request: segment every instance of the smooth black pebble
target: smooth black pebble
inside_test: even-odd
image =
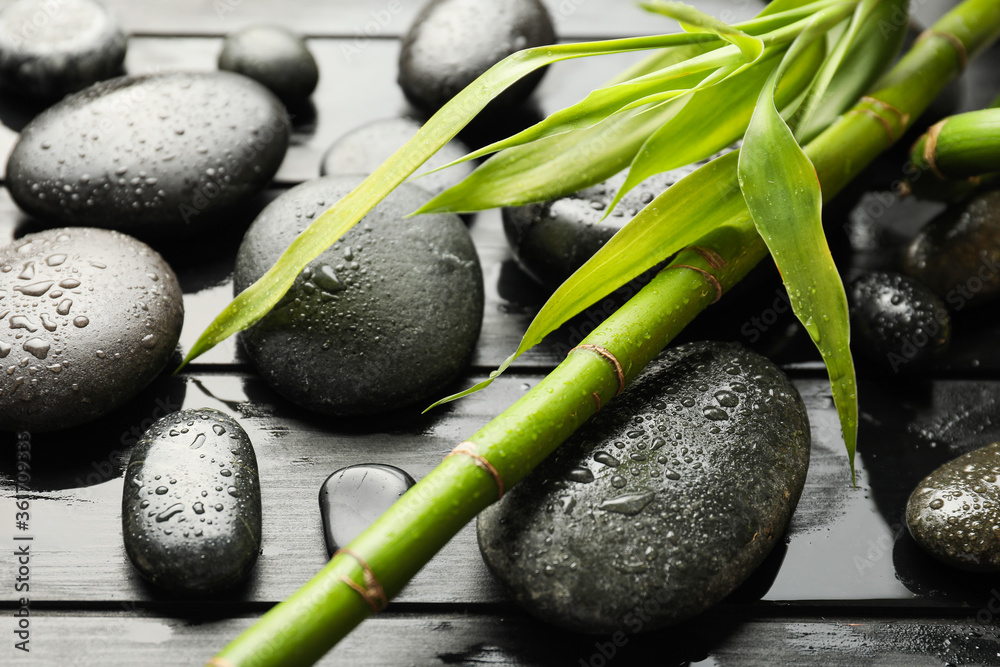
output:
[[[405,95],[414,106],[428,114],[433,113],[492,66],[510,54],[526,48],[555,43],[556,37],[550,15],[540,0],[496,0],[488,3],[477,0],[431,0],[421,11],[403,39],[399,60],[399,83]],[[539,70],[522,79],[506,90],[491,106],[508,107],[518,104],[529,96],[542,77],[544,70]]]
[[[257,25],[245,28],[229,35],[225,38],[218,60],[218,69],[239,73],[263,84],[287,104],[296,104],[308,98],[315,89],[319,78],[319,70],[315,59],[302,36],[280,26],[270,25]]]
[[[946,301],[949,309],[956,310],[989,302],[1000,295],[1000,188],[976,196],[961,204],[953,205],[924,226],[905,250],[902,265],[903,272],[917,279]]]
[[[416,482],[404,471],[393,466],[381,464],[361,464],[346,467],[336,471],[326,479],[320,490],[319,501],[328,553],[331,557],[336,551],[350,543],[378,518]]]
[[[942,562],[960,569],[979,572],[1000,572],[1000,452],[1000,443],[995,443],[965,454],[939,467],[920,482],[910,496],[906,508],[906,521],[911,535],[924,550]]]
[[[605,218],[608,207],[625,181],[627,171],[621,172],[603,182],[558,199],[502,209],[502,215],[505,234],[517,262],[522,269],[538,282],[554,289],[579,268],[644,207],[672,185],[704,163],[700,162],[693,165],[655,175],[640,183],[626,194],[611,213]]]
[[[268,184],[284,157],[291,131],[284,105],[263,86],[245,77],[227,72],[207,73],[170,73],[122,77],[98,84],[65,99],[43,112],[24,128],[7,164],[7,185],[17,204],[33,216],[66,224],[114,228],[148,238],[152,236],[185,237],[226,220],[230,213]]]
[[[286,296],[241,338],[245,348],[263,379],[280,394],[306,408],[334,415],[368,415],[419,404],[422,409],[465,369],[477,342],[483,315],[484,296],[481,266],[466,226],[458,216],[445,214],[405,217],[426,202],[428,194],[416,186],[404,183],[299,274]],[[349,193],[363,178],[359,176],[332,176],[310,181],[291,189],[265,208],[247,231],[237,257],[233,284],[239,293],[259,278],[314,217]]]
[[[78,425],[108,413],[132,398],[163,370],[175,350],[183,322],[182,292],[174,272],[162,257],[144,243],[123,234],[102,229],[64,228],[28,235],[0,250],[0,377],[0,430],[50,431]]]
[[[421,123],[410,118],[398,117],[377,120],[349,132],[333,143],[323,156],[320,168],[320,175],[370,174],[412,137],[421,128]],[[473,171],[474,164],[466,162],[444,170],[413,178],[412,182],[432,195],[436,195],[458,182]],[[470,150],[457,139],[453,139],[417,170],[417,174],[441,167],[468,154]]]
[[[793,383],[770,361],[739,346],[720,343],[694,343],[670,349],[654,360],[635,382],[566,441],[532,473],[478,517],[479,547],[488,566],[520,605],[539,618],[571,630],[590,633],[635,632],[636,608],[649,615],[640,623],[644,632],[687,619],[713,606],[738,587],[763,560],[784,533],[804,485],[809,460],[810,432],[806,409]]]
[[[14,94],[48,100],[58,98],[120,73],[127,46],[127,39],[116,19],[102,4],[89,0],[17,0],[0,11],[0,86]]]
[[[243,428],[230,416],[212,409],[188,409],[160,418],[146,431],[133,448],[125,477],[122,507],[123,538],[127,555],[144,579],[171,593],[186,595],[211,593],[227,589],[247,577],[261,549],[261,499],[257,463],[252,443]]]
[[[916,280],[893,272],[875,271],[864,275],[853,282],[850,291],[851,314],[856,345],[870,359],[884,369],[893,372],[908,372],[925,368],[930,360],[947,348],[950,340],[951,323],[947,308],[936,295]]]

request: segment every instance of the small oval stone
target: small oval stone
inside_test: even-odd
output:
[[[429,114],[434,112],[488,69],[508,55],[526,48],[556,43],[555,31],[549,13],[539,0],[497,0],[490,2],[475,0],[432,0],[425,5],[404,37],[399,58],[399,83],[408,100],[419,109]],[[509,107],[518,104],[529,96],[544,74],[542,70],[527,76],[509,88],[491,106]]]
[[[852,283],[850,291],[851,314],[856,344],[867,357],[884,369],[893,372],[906,372],[920,369],[949,346],[951,322],[946,306],[937,296],[916,280],[893,272],[875,271],[863,275]]]
[[[333,143],[323,156],[320,168],[320,175],[370,174],[407,141],[420,129],[421,123],[411,118],[399,117],[376,120],[344,135]],[[434,196],[458,182],[473,171],[474,164],[466,162],[447,169],[415,178],[412,182]],[[457,139],[452,139],[419,169],[418,174],[441,167],[468,154],[470,150]]]
[[[902,260],[902,271],[918,280],[943,299],[955,310],[988,302],[1000,295],[1000,188],[976,196],[961,204],[951,206],[924,226],[908,246]]]
[[[33,216],[66,224],[113,228],[144,236],[184,236],[226,219],[225,213],[244,203],[268,183],[284,157],[291,131],[286,111],[277,98],[257,82],[229,72],[195,73],[182,72],[122,77],[101,83],[60,101],[30,122],[23,130],[7,164],[7,186],[18,205]]]
[[[626,194],[607,218],[607,210],[625,181],[627,170],[619,173],[603,182],[558,199],[501,209],[505,235],[517,262],[526,273],[543,285],[554,288],[559,286],[594,254],[619,230],[641,210],[669,187],[704,163],[700,163],[655,175],[640,183]]]
[[[637,607],[644,610],[643,632],[688,619],[722,600],[748,577],[783,535],[803,487],[809,462],[810,432],[806,409],[794,385],[770,361],[741,347],[720,343],[694,343],[666,350],[620,396],[594,416],[527,477],[478,517],[478,543],[488,566],[522,607],[543,620],[575,631],[607,634],[636,630],[628,620]],[[735,382],[746,386],[738,407],[730,409],[730,419],[721,424],[702,413],[716,404],[714,393],[730,390]],[[629,472],[594,464],[615,443],[623,443],[622,456],[629,455]],[[655,450],[660,457],[631,458],[659,440],[660,433],[679,434]],[[580,469],[588,469],[596,479],[581,484]],[[645,432],[642,438],[625,437],[638,426]]]
[[[464,223],[456,215],[426,215],[404,218],[427,200],[427,193],[416,186],[404,183],[336,243],[305,268],[281,302],[243,336],[244,347],[263,378],[280,394],[309,409],[336,415],[374,414],[425,401],[441,392],[466,366],[476,344],[482,320],[484,298],[482,272],[474,246]],[[305,183],[286,192],[265,208],[248,230],[238,253],[234,278],[235,291],[239,293],[260,277],[315,215],[351,191],[363,178],[359,176],[330,176]]]
[[[331,556],[339,549],[348,545],[416,483],[409,474],[397,467],[381,464],[358,464],[337,470],[326,479],[320,490],[319,501],[327,548]]]
[[[104,6],[91,0],[60,0],[56,2],[41,0],[16,0],[0,11],[0,86],[16,94],[48,100],[55,99],[120,73],[128,41],[117,21]]]
[[[274,25],[258,25],[245,28],[229,35],[225,38],[218,60],[218,69],[239,73],[263,84],[287,104],[299,103],[308,98],[316,88],[319,76],[318,66],[303,37],[283,27]]]
[[[921,481],[910,495],[906,509],[907,525],[912,536],[925,551],[948,565],[965,570],[980,572],[1000,572],[1000,485],[997,481],[1000,474],[1000,443],[994,443],[963,455],[939,467]]]
[[[175,274],[159,254],[135,238],[108,230],[84,228],[61,228],[28,235],[0,250],[0,273],[0,350],[7,349],[0,373],[0,430],[50,431],[77,425],[104,415],[130,400],[164,369],[177,345],[183,321],[183,295]],[[59,373],[38,373],[41,361],[59,367]],[[37,285],[57,285],[62,296],[53,299],[54,286],[42,290]],[[45,260],[58,254],[66,257],[54,266]],[[152,344],[141,343],[150,336],[155,337]]]
[[[142,436],[133,449],[125,477],[122,507],[123,538],[127,555],[142,576],[156,586],[175,594],[204,594],[224,590],[244,579],[253,567],[261,548],[261,497],[255,453],[249,438],[237,421],[211,408],[177,412],[157,420]],[[226,478],[219,475],[222,469],[238,469],[239,476]],[[213,426],[224,426],[224,434],[218,435]],[[169,480],[169,486],[160,485],[159,480]],[[211,514],[206,512],[206,506],[214,508]]]

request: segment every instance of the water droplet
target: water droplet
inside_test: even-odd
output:
[[[193,449],[197,449],[201,447],[205,443],[206,439],[205,434],[198,434],[195,439],[189,447],[189,448]]]
[[[712,406],[704,408],[703,412],[706,418],[710,420],[717,421],[728,420],[729,416],[727,412],[719,408]]]
[[[67,254],[58,254],[49,256],[46,260],[46,263],[50,266],[54,267],[63,264],[67,258]]]
[[[47,313],[43,313],[40,315],[40,319],[44,328],[50,332],[54,332],[57,328],[57,324],[51,318]]]
[[[45,281],[25,286],[15,286],[14,290],[19,292],[27,296],[38,297],[44,295],[54,283],[54,281]]]
[[[158,495],[163,495],[167,493],[168,492],[168,488],[164,486],[160,486],[155,489],[155,493]]]
[[[199,515],[204,514],[205,510],[203,503],[199,501],[200,502],[196,502],[191,506],[194,512]]]
[[[337,292],[343,290],[345,286],[336,275],[333,268],[328,265],[322,265],[319,270],[313,277],[315,284],[325,291],[331,293]]]
[[[225,434],[226,432],[225,428],[219,424],[215,424],[214,426],[213,424],[213,431],[214,431],[216,435],[220,436]]]
[[[102,350],[97,350],[95,354],[98,358],[103,359],[107,357],[106,353]]]
[[[155,347],[157,343],[157,338],[155,334],[149,334],[142,338],[141,343],[142,346],[147,349],[151,349]]]
[[[219,474],[224,477],[228,477],[232,476],[232,472],[228,469],[222,469]]]
[[[54,365],[49,365],[47,368],[49,371],[57,374],[62,372],[63,368],[64,367],[60,364],[52,364]]]
[[[678,472],[670,468],[665,468],[664,473],[665,477],[672,480],[678,480],[682,477]]]
[[[0,342],[0,358],[4,358],[9,354],[12,349],[10,345],[2,342]]]
[[[220,512],[224,510],[224,505],[220,503],[217,503],[214,507],[215,510]]]
[[[934,499],[929,503],[929,507],[936,510],[941,509],[944,505],[944,501],[941,499]]]
[[[24,280],[30,280],[34,278],[35,274],[35,261],[28,261],[24,266],[22,271],[17,278]]]
[[[95,268],[102,269],[106,269],[107,265],[103,263],[99,262],[91,262],[90,265]]]
[[[616,475],[612,477],[611,482],[612,486],[619,489],[624,487],[627,483],[626,479],[620,475]]]
[[[26,341],[22,346],[24,350],[41,360],[46,358],[50,349],[50,343],[40,338],[33,338]]]
[[[731,391],[727,390],[721,390],[715,393],[715,397],[721,406],[730,408],[737,407],[739,403],[739,399],[737,395]]]
[[[155,520],[158,522],[164,522],[168,520],[179,513],[183,512],[185,506],[181,503],[175,503],[162,511],[157,515]]]
[[[650,447],[651,451],[655,451],[665,446],[666,442],[663,438],[657,437],[653,441]]]
[[[231,496],[236,497],[240,497],[240,493],[238,489],[234,486],[231,486],[227,488],[227,493]]]
[[[9,321],[10,329],[24,329],[31,333],[35,332],[38,330],[36,326],[32,325],[30,321],[24,316],[12,316]]]
[[[635,515],[641,512],[655,497],[655,493],[651,492],[627,494],[614,498],[605,500],[600,504],[599,509],[626,515]]]
[[[615,468],[620,466],[620,461],[613,456],[605,452],[599,452],[594,455],[594,461],[610,467]]]
[[[66,289],[73,289],[80,286],[80,281],[72,278],[62,280],[59,284],[60,286]]]
[[[68,315],[73,304],[72,300],[68,299],[63,299],[57,306],[57,313],[64,316]]]
[[[571,470],[567,476],[570,481],[581,483],[588,483],[593,482],[595,478],[592,472],[586,468],[576,468],[578,469]]]

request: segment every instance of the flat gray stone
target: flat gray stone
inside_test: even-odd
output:
[[[269,25],[258,25],[245,28],[226,36],[218,60],[219,69],[238,73],[253,79],[264,85],[287,104],[300,103],[310,96],[318,84],[319,70],[314,56],[301,36],[281,26]]]

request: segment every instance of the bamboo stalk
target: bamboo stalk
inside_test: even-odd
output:
[[[1000,109],[992,108],[947,117],[934,125],[915,142],[910,152],[911,162],[916,176],[910,179],[909,190],[919,198],[946,201],[957,201],[968,195],[986,180],[993,180],[1000,169]],[[998,98],[991,106],[997,107]]]
[[[694,250],[684,251],[630,301],[584,339],[585,344],[605,349],[621,362],[621,373],[593,348],[575,350],[537,386],[470,438],[468,446],[480,459],[465,455],[448,457],[348,546],[352,554],[340,553],[303,588],[270,611],[208,663],[217,667],[287,667],[312,664],[380,605],[360,595],[357,589],[374,591],[377,581],[388,598],[396,594],[428,560],[480,511],[499,497],[498,479],[507,488],[512,487],[636,375],[675,335],[717,296],[716,288],[729,289],[766,255],[765,245],[757,234],[745,206],[735,207],[730,222],[702,238],[698,244],[712,249],[726,262],[724,268]],[[895,141],[952,77],[960,72],[969,54],[979,51],[1000,33],[1000,4],[993,0],[967,0],[943,18],[877,86],[874,92],[805,148],[823,184],[824,200],[829,200],[882,151]],[[736,180],[735,153],[730,155],[734,168],[719,181],[719,202],[731,202],[740,195]],[[905,30],[905,23],[886,26],[886,30]],[[367,577],[361,558],[377,580]],[[344,583],[342,576],[352,580],[354,588]]]

